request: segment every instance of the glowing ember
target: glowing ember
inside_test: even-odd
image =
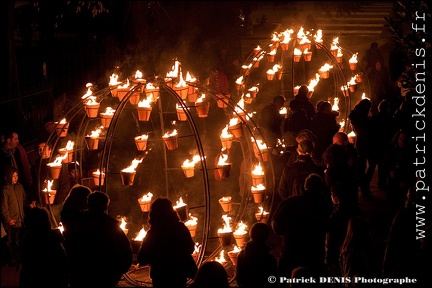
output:
[[[264,172],[262,168],[261,163],[257,163],[259,164],[257,166],[256,164],[252,172],[253,175],[264,175]]]
[[[230,223],[231,217],[230,217],[226,215],[222,215],[222,219],[224,220],[223,227],[218,229],[218,233],[223,233],[232,232],[232,228],[230,227]]]
[[[136,169],[138,165],[139,164],[144,160],[142,159],[135,158],[132,162],[130,166],[121,170],[123,172],[136,172]]]
[[[138,234],[134,239],[134,241],[142,241],[146,235],[148,233],[143,229],[145,228],[141,228],[141,229]]]

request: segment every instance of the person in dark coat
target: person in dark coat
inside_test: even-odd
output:
[[[325,252],[325,236],[331,211],[331,200],[324,195],[325,186],[322,177],[317,174],[311,174],[306,179],[305,184],[305,188],[302,195],[291,197],[282,201],[276,210],[271,223],[273,230],[277,235],[282,237],[282,244],[278,267],[279,276],[289,278],[293,269],[300,266],[307,268],[316,276],[323,275]]]
[[[270,248],[266,243],[270,235],[270,229],[267,224],[258,222],[253,224],[250,231],[251,240],[246,243],[245,248],[241,250],[237,258],[237,264],[236,268],[237,272],[236,281],[240,287],[269,287],[274,285],[268,282],[268,276],[277,276],[278,273],[277,268],[277,260],[270,252]]]
[[[327,147],[331,145],[334,134],[338,132],[341,126],[337,123],[336,118],[340,113],[336,111],[333,111],[330,102],[326,101],[322,101],[318,108],[319,109],[312,119],[310,129],[316,136],[318,140],[315,147],[315,151],[318,155],[322,155]]]
[[[211,261],[203,263],[198,270],[192,283],[189,287],[192,288],[226,288],[230,287],[228,280],[228,274],[226,270],[222,264],[216,261]]]
[[[71,280],[70,287],[116,287],[122,275],[128,271],[132,264],[133,256],[130,242],[117,220],[107,214],[110,201],[108,195],[102,192],[97,191],[90,194],[87,199],[88,206],[88,210],[81,214],[79,228],[72,240],[68,245],[69,256],[71,263]]]
[[[299,101],[302,109],[306,112],[307,118],[311,120],[315,114],[316,113],[314,105],[309,101],[309,90],[308,85],[304,84],[299,87],[298,93],[294,96],[294,99]]]
[[[152,204],[149,214],[149,220],[150,228],[147,233],[137,254],[137,260],[140,266],[150,265],[150,276],[152,280],[153,287],[186,287],[187,279],[193,279],[197,271],[197,267],[192,255],[194,250],[195,244],[188,229],[183,222],[181,222],[171,202],[168,198],[156,198]]]
[[[296,160],[292,164],[288,164],[283,170],[280,179],[278,189],[279,194],[283,200],[289,197],[301,195],[303,190],[304,182],[307,176],[312,173],[318,173],[321,171],[318,165],[313,162],[310,155],[313,149],[313,143],[308,140],[303,140],[298,144],[297,151],[298,154]]]
[[[20,256],[20,280],[19,287],[47,287],[64,288],[69,287],[69,268],[67,255],[62,243],[63,239],[61,232],[57,229],[52,230],[48,212],[45,208],[36,207],[29,210],[25,217],[26,228],[21,247]]]
[[[368,197],[370,196],[370,178],[369,180],[366,174],[368,160],[370,156],[371,151],[372,131],[370,114],[371,106],[372,105],[370,99],[364,98],[357,103],[354,108],[350,113],[348,117],[350,119],[353,130],[356,135],[355,147],[357,148],[358,154],[358,175],[360,188],[363,196]]]
[[[281,125],[283,121],[283,118],[280,113],[280,109],[284,106],[285,99],[282,95],[278,95],[273,98],[273,102],[269,104],[264,107],[261,112],[261,125],[263,129],[263,133],[268,144],[267,145],[272,148],[275,148],[278,138],[281,139],[282,135]]]
[[[302,109],[302,103],[298,100],[294,99],[289,102],[289,107],[291,114],[287,117],[289,118],[284,119],[283,126],[283,132],[292,132],[298,135],[301,131],[306,129],[310,129],[310,125],[311,119],[309,119],[306,113],[307,112]]]

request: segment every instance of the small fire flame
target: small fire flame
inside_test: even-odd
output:
[[[241,251],[241,249],[238,249],[240,248],[236,245],[234,245],[233,250],[232,250],[229,252],[237,253]]]
[[[53,191],[51,188],[53,184],[54,180],[47,180],[47,187],[42,190],[44,192],[48,192]]]
[[[233,136],[228,130],[228,125],[226,125],[224,129],[223,128],[220,136],[220,138],[225,139],[232,139],[233,137]]]
[[[127,81],[125,84],[118,86],[119,89],[126,89],[130,87],[130,83],[128,78]]]
[[[130,166],[121,170],[123,172],[136,172],[136,169],[138,165],[139,164],[144,160],[142,159],[135,158],[132,162]]]
[[[180,72],[179,81],[174,87],[179,88],[187,87],[188,86],[185,80],[183,79],[182,72]]]
[[[202,246],[203,245],[199,244],[199,242],[196,242],[194,248],[193,254],[198,254],[200,251]]]
[[[305,37],[304,28],[302,27],[301,26],[297,34],[297,38],[299,39],[303,39]]]
[[[144,140],[144,141],[148,140],[148,134],[145,134],[137,136],[136,135],[135,140]]]
[[[94,105],[98,105],[99,104],[96,100],[96,96],[89,96],[85,99],[89,99],[88,100],[85,105],[90,106]]]
[[[282,68],[280,64],[275,64],[272,68],[273,71],[278,72]],[[251,89],[247,90],[250,91],[250,90]]]
[[[223,196],[221,199],[222,202],[231,202],[232,197],[230,196]]]
[[[252,173],[252,174],[257,175],[264,175],[264,172],[262,168],[261,163],[258,163],[258,165],[255,165],[253,170]]]
[[[94,176],[99,177],[101,174],[101,172],[98,168],[96,172],[95,170],[93,173]],[[102,173],[102,177],[104,177],[105,173],[103,171]]]
[[[59,123],[59,124],[63,124],[63,125],[67,123],[66,118],[63,118]]]
[[[343,57],[343,54],[341,48],[338,48],[337,57],[340,57],[338,58]]]
[[[142,241],[146,235],[148,233],[143,229],[145,228],[141,228],[141,229],[138,234],[134,239],[134,241]]]
[[[92,83],[88,83],[86,84],[87,92],[81,97],[83,100],[88,98],[91,94],[92,96],[92,91],[93,85]]]
[[[184,203],[182,197],[180,197],[179,200],[176,201],[176,205],[172,208],[177,209],[179,208],[187,205],[188,204]]]
[[[230,164],[226,162],[228,159],[228,155],[226,154],[221,154],[219,157],[218,164],[216,165],[220,166],[224,166]]]
[[[149,108],[151,107],[150,104],[152,101],[151,102],[152,98],[153,97],[149,97],[146,99],[144,99],[138,102],[138,107],[142,107]]]
[[[143,77],[143,73],[139,70],[138,69],[135,73],[135,79],[142,79]]]
[[[332,106],[332,110],[335,111],[339,111],[339,105],[338,107],[339,102],[339,98],[338,97],[334,97],[333,101],[334,101]]]
[[[237,78],[235,82],[237,83],[235,84],[242,85],[243,83],[243,76],[239,76],[241,77]]]
[[[298,56],[302,55],[302,51],[300,49],[296,48],[294,50],[294,55]]]
[[[295,33],[293,29],[288,29],[286,30],[281,33],[282,35],[283,40],[281,41],[281,45],[282,43],[284,44],[288,44],[290,42],[291,38],[291,34]]]
[[[62,166],[62,161],[67,158],[67,153],[66,153],[62,156],[57,156],[55,160],[53,162],[47,163],[47,166],[52,167],[57,167]]]
[[[333,66],[327,63],[324,64],[324,65],[320,67],[319,71],[322,72],[326,72],[333,68]]]
[[[167,132],[163,135],[163,138],[167,138],[176,136],[177,134],[177,129],[174,129],[171,133]]]
[[[139,200],[140,202],[145,203],[151,202],[152,196],[153,198],[153,194],[151,192],[147,192],[149,193],[143,195]]]
[[[270,70],[267,70],[266,74],[267,72],[267,75],[274,75],[275,73],[276,72],[272,69],[268,69]]]
[[[116,110],[115,110],[110,107],[106,107],[106,109],[104,113],[101,113],[101,114],[109,116],[113,116]]]
[[[322,43],[323,42],[322,35],[323,37],[322,33],[322,29],[318,29],[315,35],[314,34],[314,38],[315,42],[320,43]]]
[[[101,133],[103,128],[104,128],[102,125],[101,127],[96,129],[97,130],[91,131],[91,134],[90,135],[86,135],[86,137],[89,137],[93,139],[99,138],[99,137]]]
[[[353,54],[351,58],[349,59],[349,63],[356,63],[359,61],[357,59],[358,53],[354,53],[356,54]]]
[[[241,221],[237,224],[237,228],[233,233],[233,234],[240,235],[242,235],[247,234],[247,230],[246,232],[247,225]]]
[[[314,89],[318,83],[319,83],[320,79],[319,73],[316,73],[315,75],[315,79],[311,79],[308,85],[308,88],[310,92],[314,91]]]
[[[218,233],[221,233],[232,232],[232,228],[230,227],[230,223],[231,217],[230,217],[226,215],[222,215],[222,219],[224,220],[223,227],[218,229]]]
[[[330,49],[333,50],[338,50],[340,48],[338,44],[339,44],[339,39],[340,38],[337,37],[333,38]]]
[[[224,250],[221,250],[220,255],[219,253],[219,257],[216,257],[215,260],[216,261],[222,264],[227,262],[227,261],[224,256]]]
[[[185,81],[188,82],[196,82],[197,80],[196,78],[189,73],[189,71],[187,71]]]
[[[195,164],[199,162],[201,158],[199,155],[194,155],[196,156],[193,156],[192,160],[187,159],[183,162],[182,167],[187,167],[192,168],[196,165]]]
[[[63,222],[59,222],[59,224],[58,228],[61,233],[62,235],[64,231],[64,227],[62,223]]]
[[[110,77],[109,85],[114,86],[115,86],[121,83],[121,82],[118,81],[119,76],[120,75],[113,73]]]
[[[240,120],[236,117],[235,118],[231,118],[229,122],[229,126],[233,126],[239,123]]]
[[[256,186],[252,186],[251,189],[253,191],[258,191],[265,190],[266,188],[263,184],[259,184]]]
[[[125,216],[124,218],[123,216],[120,224],[120,228],[124,231],[128,228],[126,228],[127,222],[125,220]]]
[[[183,223],[187,226],[193,226],[197,225],[198,219],[197,217],[193,216],[189,213],[189,219],[185,222]]]
[[[204,102],[205,97],[206,97],[205,93],[202,93],[200,97],[196,100],[196,103],[199,103]]]

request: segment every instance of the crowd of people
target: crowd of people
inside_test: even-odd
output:
[[[278,112],[286,103],[285,96],[277,95],[270,104],[262,109],[259,124],[271,150],[281,139],[285,145],[283,156],[273,154],[277,188],[274,192],[277,205],[269,223],[255,223],[250,230],[250,240],[238,256],[236,283],[241,287],[268,287],[268,276],[300,277],[295,275],[345,277],[349,279],[360,276],[369,277],[416,278],[418,282],[425,283],[426,260],[430,265],[430,247],[426,240],[415,240],[415,178],[413,163],[415,148],[410,138],[414,134],[412,122],[412,94],[391,96],[389,83],[383,84],[382,58],[372,53],[365,58],[368,78],[380,81],[371,84],[374,94],[355,103],[348,120],[355,135],[354,139],[348,137],[337,122],[338,112],[332,110],[330,102],[320,101],[314,105],[310,101],[307,85],[302,85],[288,105],[289,113],[285,119]],[[41,174],[49,178],[45,163],[50,159],[53,148],[45,138],[37,143],[39,158],[31,165],[19,140],[17,130],[9,130],[2,133],[0,160],[0,175],[3,181],[1,193],[1,213],[3,254],[7,260],[4,264],[19,267],[21,287],[115,287],[134,262],[130,241],[121,229],[117,220],[107,214],[110,201],[108,195],[81,185],[78,163],[63,164],[59,184],[54,202],[50,206],[42,205],[39,192],[45,184],[39,181]],[[209,261],[198,267],[192,257],[194,242],[188,230],[176,213],[170,200],[166,198],[158,198],[153,201],[149,215],[149,229],[137,254],[137,264],[150,266],[150,275],[154,287],[187,287],[190,278],[192,287],[228,287],[227,274],[221,265],[214,261]],[[394,218],[382,257],[370,240],[370,228],[359,206],[359,196],[368,199],[375,196],[370,191],[371,180],[377,168],[379,189],[385,191]],[[224,76],[221,65],[213,69],[211,85],[228,93],[233,75]],[[268,241],[271,232],[280,237],[281,247],[279,256],[271,253]],[[63,234],[51,227],[61,222],[64,228]]]

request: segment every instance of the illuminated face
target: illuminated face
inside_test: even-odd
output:
[[[38,145],[38,152],[40,156],[42,159],[46,159],[50,158],[51,154],[51,148],[43,142]]]
[[[17,172],[13,172],[12,177],[12,184],[16,184],[18,181],[18,173]]]
[[[17,147],[18,143],[19,145],[19,141],[18,134],[17,133],[13,133],[12,136],[12,138],[7,140],[7,141],[9,148],[13,148]]]

